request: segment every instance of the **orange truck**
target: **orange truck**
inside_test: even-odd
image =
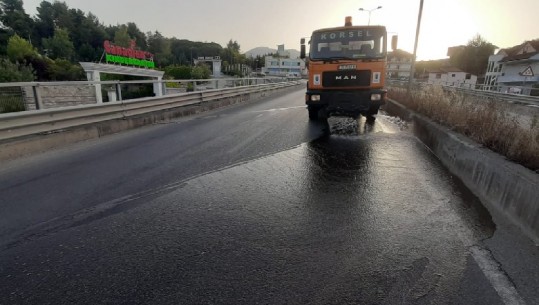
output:
[[[352,26],[351,17],[346,17],[344,27],[327,28],[314,31],[310,39],[310,51],[307,58],[306,53],[305,38],[301,39],[301,58],[307,60],[308,74],[307,90],[305,98],[310,119],[326,119],[332,115],[341,115],[355,117],[363,115],[372,120],[377,113],[381,105],[385,104],[387,91],[384,87],[386,74],[387,48],[387,32],[385,26]],[[397,36],[393,36],[392,41],[392,48],[396,50]]]

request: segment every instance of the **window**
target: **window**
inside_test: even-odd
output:
[[[441,79],[441,74],[439,73],[436,74],[436,79]]]
[[[367,29],[359,29],[340,31],[331,31],[315,32],[311,41],[311,50],[310,55],[311,59],[318,60],[329,58],[350,59],[356,59],[383,58],[386,54],[386,44],[385,40],[386,36],[385,30],[381,27],[374,27]]]
[[[456,73],[455,75],[454,73],[450,76],[454,78],[455,76],[456,78]]]
[[[471,78],[471,74],[469,73],[467,73],[465,77],[466,80],[470,80]]]

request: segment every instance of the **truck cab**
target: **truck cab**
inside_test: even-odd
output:
[[[308,60],[308,81],[305,99],[310,119],[326,118],[332,115],[342,115],[354,117],[362,115],[372,119],[386,100],[387,91],[384,87],[385,83],[387,52],[387,32],[385,26],[352,26],[350,17],[347,17],[345,26],[315,30],[310,38],[310,51],[307,58],[305,42],[302,38],[301,57]],[[393,46],[396,48],[396,38]]]

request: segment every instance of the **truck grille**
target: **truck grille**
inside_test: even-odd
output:
[[[371,78],[371,70],[351,70],[349,71],[334,71],[324,72],[322,76],[322,83],[324,87],[350,87],[369,86]]]

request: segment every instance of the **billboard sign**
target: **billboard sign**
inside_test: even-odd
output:
[[[154,55],[146,51],[138,50],[135,49],[135,42],[132,40],[130,48],[126,48],[114,45],[110,41],[106,40],[104,43],[104,48],[106,55],[106,62],[111,63],[134,66],[146,68],[154,68],[155,64],[153,60]]]

